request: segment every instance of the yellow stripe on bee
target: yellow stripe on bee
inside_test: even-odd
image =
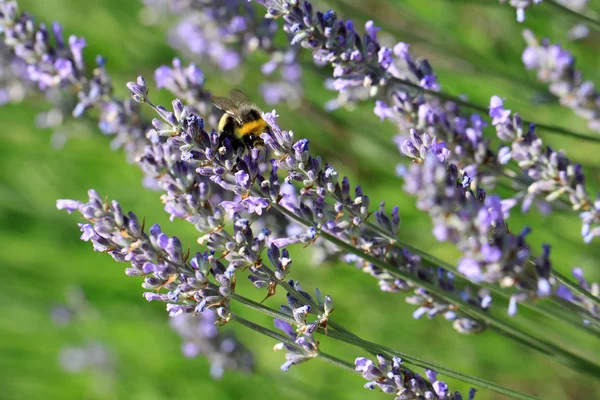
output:
[[[225,114],[222,115],[219,121],[218,128],[218,132],[222,132],[224,130],[226,123],[227,125],[228,120],[232,118],[231,116],[225,113]]]
[[[245,123],[237,129],[237,134],[241,137],[251,134],[257,135],[263,133],[265,129],[267,124],[263,119],[253,121]]]

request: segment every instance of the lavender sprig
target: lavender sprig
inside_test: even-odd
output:
[[[252,5],[245,0],[222,1],[208,0],[190,0],[186,1],[170,0],[151,1],[145,0],[147,11],[151,13],[158,13],[160,20],[165,19],[165,15],[171,14],[179,17],[178,23],[169,33],[169,40],[172,46],[202,59],[208,59],[224,70],[230,70],[239,66],[247,55],[258,48],[269,49],[273,48],[273,36],[276,29],[273,22],[257,16]]]
[[[296,106],[304,92],[301,81],[302,71],[297,59],[298,48],[280,49],[274,44],[273,38],[277,30],[276,23],[257,14],[254,7],[246,0],[223,1],[205,0],[178,1],[174,0],[160,0],[158,1],[146,1],[146,14],[157,14],[156,21],[163,20],[165,14],[174,15],[177,19],[174,27],[170,29],[169,38],[171,45],[191,58],[204,61],[208,60],[224,71],[239,70],[250,54],[259,51],[269,54],[270,59],[260,68],[268,81],[260,85],[260,90],[267,104],[276,104],[284,101]]]
[[[267,17],[276,18],[281,16],[284,21],[283,29],[293,37],[292,42],[312,50],[314,61],[318,64],[331,64],[334,68],[333,87],[345,101],[354,101],[369,97],[378,97],[374,111],[382,120],[391,119],[403,133],[412,128],[422,129],[444,141],[452,149],[453,161],[463,168],[469,168],[472,176],[478,176],[477,172],[484,167],[495,168],[495,155],[483,133],[486,122],[477,115],[463,115],[459,107],[460,100],[443,103],[439,98],[447,98],[440,90],[435,72],[426,59],[413,59],[407,43],[399,42],[392,48],[382,47],[377,36],[378,28],[370,20],[365,26],[365,34],[361,36],[352,22],[342,20],[331,10],[325,13],[314,11],[311,3],[283,0],[269,0],[263,3],[267,9]]]
[[[426,370],[426,374],[429,381],[407,369],[403,364],[401,357],[394,357],[391,361],[381,355],[377,355],[377,364],[369,359],[362,357],[358,357],[355,361],[356,370],[359,371],[364,378],[369,381],[364,387],[371,390],[378,388],[385,393],[397,395],[396,399],[410,398],[421,399],[435,398],[442,399],[463,400],[461,393],[449,391],[449,387],[445,382],[437,380],[437,372],[430,370]],[[471,388],[468,398],[470,400],[475,398],[475,389]]]
[[[76,211],[94,224],[79,224],[82,232],[81,240],[91,241],[96,251],[109,253],[116,261],[132,264],[125,271],[128,276],[145,276],[143,286],[148,292],[143,293],[146,301],[162,301],[167,303],[167,310],[171,317],[202,311],[210,306],[216,308],[218,316],[214,322],[219,323],[227,322],[223,318],[229,305],[233,276],[223,265],[206,254],[198,253],[189,259],[189,254],[184,254],[182,245],[177,237],[169,237],[163,233],[158,225],[153,225],[146,234],[144,226],[133,212],[125,215],[117,202],[105,203],[95,191],[89,190],[89,202],[85,203],[72,200],[57,200],[57,207],[71,212]],[[188,356],[199,351],[205,354],[211,362],[211,370],[217,377],[223,368],[247,370],[252,366],[251,357],[242,345],[238,345],[233,337],[221,336],[215,331],[209,332],[193,331],[184,318],[173,322],[175,329],[188,341],[183,352]],[[208,282],[209,275],[213,277],[219,284],[218,288]],[[169,290],[168,294],[156,293],[161,287]],[[212,316],[208,313],[201,318],[210,321]]]
[[[580,116],[588,120],[588,127],[600,133],[600,95],[592,81],[586,81],[581,72],[575,68],[575,58],[566,50],[558,44],[552,44],[546,39],[539,42],[530,30],[525,30],[523,34],[528,46],[523,52],[522,59],[526,69],[536,71],[538,80],[549,85],[549,91],[560,99],[561,104],[571,109]]]
[[[50,30],[43,24],[36,24],[33,18],[25,13],[19,13],[16,1],[1,1],[0,6],[0,32],[7,47],[15,54],[16,58],[26,65],[27,80],[37,85],[40,92],[47,93],[57,90],[61,93],[68,93],[76,102],[71,114],[79,118],[87,109],[94,108],[100,111],[99,127],[104,134],[114,135],[113,148],[124,148],[131,162],[146,144],[145,134],[148,125],[142,120],[136,103],[130,100],[122,100],[113,96],[112,82],[105,69],[105,60],[99,56],[96,61],[97,66],[90,72],[84,63],[83,51],[87,45],[85,39],[72,35],[65,41],[62,32],[62,28],[58,23],[54,23]]]
[[[434,223],[434,234],[439,241],[453,241],[464,255],[456,270],[474,282],[498,283],[502,286],[517,287],[521,292],[513,297],[522,301],[533,295],[546,296],[551,294],[550,272],[549,263],[540,261],[534,266],[529,264],[530,249],[525,239],[530,230],[526,229],[519,235],[512,234],[508,229],[505,220],[514,201],[504,202],[495,196],[487,196],[484,190],[479,187],[473,187],[473,182],[467,173],[460,171],[454,164],[446,162],[444,157],[440,156],[439,143],[429,149],[429,153],[424,155],[422,164],[412,164],[405,176],[405,191],[417,197],[417,207],[428,212]],[[411,143],[424,143],[420,134],[413,130]],[[516,312],[515,303],[511,302],[510,314]]]
[[[278,345],[276,349],[293,347],[297,357],[307,361],[311,358],[302,353],[302,349],[296,346],[293,326],[297,327],[300,338],[306,331],[323,333],[334,339],[343,341],[358,347],[376,356],[391,359],[399,356],[404,362],[414,366],[424,368],[429,378],[434,370],[453,378],[515,398],[524,399],[531,399],[535,397],[505,388],[488,381],[462,374],[439,364],[432,363],[395,350],[365,341],[329,319],[329,324],[335,329],[325,330],[322,326],[323,315],[316,314],[311,307],[309,312],[317,317],[316,321],[310,322],[306,320],[306,305],[315,304],[321,314],[325,313],[325,300],[319,300],[320,294],[316,290],[317,298],[316,303],[310,294],[301,290],[298,283],[294,281],[293,286],[300,291],[300,296],[291,295],[293,291],[288,291],[288,306],[282,306],[285,312],[276,311],[238,295],[232,296],[235,300],[255,310],[272,317],[276,320],[276,327],[283,330],[286,335],[280,335],[274,332],[259,327],[232,314],[232,319],[241,322],[247,326],[258,328],[268,335],[283,342],[284,346]],[[331,362],[339,366],[346,367],[339,364],[339,360],[328,360],[326,355],[325,360]],[[316,357],[323,359],[324,354],[319,350]],[[410,374],[415,374],[408,369],[405,371]],[[285,363],[286,367],[294,364]]]
[[[582,222],[581,234],[586,243],[590,243],[596,236],[600,236],[600,196],[595,200],[589,195],[581,164],[572,164],[563,151],[555,151],[549,146],[544,146],[542,139],[535,134],[535,125],[531,124],[527,129],[523,126],[523,122],[518,114],[511,115],[511,110],[505,109],[502,99],[494,95],[491,100],[490,107],[490,114],[493,118],[493,124],[496,129],[497,135],[502,141],[510,144],[499,151],[498,155],[500,164],[506,164],[512,159],[526,174],[530,181],[526,190],[518,193],[515,197],[522,199],[522,211],[527,211],[535,199],[542,198],[547,202],[553,202],[560,198],[568,200],[574,211],[579,211]]]
[[[515,235],[509,231],[505,220],[508,216],[508,211],[516,202],[511,199],[502,201],[496,196],[488,197],[483,189],[473,183],[469,176],[454,165],[446,162],[441,150],[442,144],[427,146],[419,133],[413,130],[410,143],[421,148],[419,164],[413,164],[405,175],[405,190],[418,198],[417,206],[430,214],[434,223],[434,234],[438,240],[454,242],[464,255],[456,270],[470,279],[480,283],[485,282],[499,283],[502,287],[513,286],[519,290],[510,297],[509,314],[514,315],[517,310],[517,303],[525,303],[539,297],[547,297],[558,291],[557,284],[562,283],[583,297],[592,304],[597,304],[597,300],[584,288],[573,283],[551,268],[550,247],[544,244],[541,256],[532,259],[530,249],[525,238],[531,229],[525,228],[520,235]],[[506,296],[505,292],[498,292],[494,286],[490,290],[496,295]],[[572,322],[569,317],[570,323],[581,329],[588,330],[585,326]],[[542,313],[547,314],[547,310],[539,309]],[[599,334],[594,330],[590,330],[591,334]]]

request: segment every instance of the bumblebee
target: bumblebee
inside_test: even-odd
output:
[[[270,133],[270,128],[266,122],[262,117],[262,112],[256,105],[252,104],[244,93],[237,89],[230,90],[229,98],[225,97],[212,96],[211,100],[216,107],[224,112],[218,124],[218,131],[221,143],[227,137],[235,149],[245,146],[246,148],[251,149],[258,144],[264,144],[260,136],[264,132]]]

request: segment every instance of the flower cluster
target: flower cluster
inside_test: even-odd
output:
[[[485,311],[490,303],[472,295],[469,287],[459,288],[454,283],[454,278],[434,265],[423,264],[419,257],[394,244],[400,224],[398,207],[394,209],[391,216],[386,215],[384,204],[373,214],[376,218],[375,225],[370,222],[370,198],[357,186],[352,197],[350,182],[346,177],[339,183],[337,170],[310,154],[308,139],[295,140],[292,132],[284,131],[277,125],[275,112],[262,114],[270,128],[262,136],[266,149],[258,147],[249,152],[234,148],[227,138],[222,142],[215,131],[207,132],[201,119],[194,115],[182,115],[184,108],[178,99],[173,102],[174,113],[153,105],[148,98],[145,82],[140,78],[137,83],[128,83],[135,100],[148,103],[164,120],[153,122],[158,135],[169,136],[167,143],[162,145],[163,153],[181,154],[181,160],[173,159],[176,163],[151,161],[152,174],[159,177],[157,185],[168,192],[163,198],[168,212],[174,217],[186,219],[207,235],[200,240],[211,239],[222,226],[223,213],[249,212],[262,216],[265,210],[276,208],[304,227],[291,236],[277,238],[272,240],[279,248],[298,243],[311,244],[327,235],[344,243],[352,243],[355,253],[342,257],[378,279],[382,290],[394,292],[414,289],[419,281],[427,282],[458,298],[463,298]],[[419,289],[407,300],[420,307],[415,317],[443,314],[461,333],[480,332],[486,326],[483,322],[455,313],[453,305],[424,289]],[[221,201],[218,206],[209,206],[207,186],[203,179],[218,185],[222,191],[237,195],[235,199]],[[291,183],[301,184],[298,198],[281,191],[282,186]],[[365,260],[360,254],[368,254],[388,263],[388,270]],[[267,148],[274,158],[270,163],[263,163],[263,153]],[[147,149],[148,159],[156,159],[155,154],[156,146]],[[412,283],[405,280],[406,275],[411,276]],[[284,183],[279,182],[283,173]],[[159,164],[164,167],[152,169]],[[195,175],[192,166],[197,166]]]
[[[520,293],[513,296],[509,312],[515,314],[517,301],[524,301],[533,296],[547,296],[551,294],[549,248],[545,248],[542,257],[534,262],[530,262],[531,250],[525,239],[531,229],[525,228],[518,236],[510,232],[506,221],[510,208],[516,204],[514,200],[502,200],[496,196],[488,196],[482,188],[474,185],[473,181],[466,172],[460,170],[453,164],[446,161],[441,148],[444,144],[434,143],[432,139],[413,130],[411,134],[411,140],[402,146],[409,151],[413,149],[419,149],[421,163],[412,164],[404,176],[406,192],[417,197],[417,207],[429,213],[434,224],[433,234],[440,241],[454,242],[463,255],[457,267],[458,272],[474,282],[498,283],[504,287],[516,287]]]
[[[369,381],[364,387],[371,390],[378,388],[385,393],[396,395],[396,399],[435,399],[462,400],[463,398],[459,392],[452,392],[449,387],[445,382],[437,380],[437,373],[432,370],[426,370],[427,380],[405,367],[399,357],[393,357],[392,361],[381,355],[377,355],[377,363],[371,360],[363,357],[356,358],[355,363],[355,368],[365,379]],[[471,400],[475,398],[475,390],[471,389],[467,400]]]
[[[402,131],[412,133],[409,140],[397,142],[402,152],[415,161],[405,174],[405,190],[418,198],[418,207],[431,215],[437,240],[453,242],[463,255],[456,268],[398,239],[401,215],[397,206],[388,211],[384,202],[373,212],[370,198],[359,185],[354,187],[335,168],[310,152],[310,143],[279,127],[276,111],[261,114],[267,125],[255,146],[247,147],[212,129],[220,117],[204,87],[204,73],[193,64],[185,67],[178,59],[154,72],[157,85],[177,95],[171,110],[151,102],[145,79],[127,83],[132,98],[124,101],[113,97],[112,86],[102,58],[97,58],[97,67],[90,73],[82,61],[85,41],[75,36],[64,42],[59,25],[53,25],[52,34],[25,14],[18,15],[15,2],[0,2],[2,31],[7,47],[26,65],[27,79],[43,91],[76,92],[75,117],[93,109],[100,112],[100,127],[106,134],[117,134],[116,145],[126,148],[129,156],[145,173],[147,185],[162,192],[161,199],[171,220],[182,219],[196,226],[203,252],[192,252],[156,225],[149,228],[132,212],[125,214],[116,201],[109,203],[91,189],[88,202],[58,200],[57,208],[78,212],[89,222],[80,225],[83,240],[92,242],[95,250],[110,254],[116,261],[129,263],[126,274],[143,278],[144,299],[165,303],[174,329],[184,338],[183,353],[190,358],[203,353],[211,362],[211,375],[219,378],[226,369],[252,370],[253,356],[231,336],[215,327],[234,321],[282,342],[274,348],[287,350],[283,371],[317,357],[347,369],[354,367],[368,382],[365,387],[396,395],[397,399],[463,399],[429,368],[424,379],[405,366],[395,350],[365,341],[332,320],[333,300],[317,291],[313,297],[288,277],[293,267],[288,246],[318,247],[325,257],[338,257],[375,277],[383,291],[412,293],[405,300],[415,307],[413,318],[443,316],[460,333],[478,333],[490,326],[509,337],[572,366],[583,360],[551,339],[534,336],[488,313],[493,294],[510,299],[509,314],[515,314],[517,303],[556,294],[550,307],[568,305],[579,314],[597,318],[598,314],[597,288],[583,279],[581,271],[574,273],[582,290],[563,279],[564,286],[556,286],[547,245],[535,259],[526,240],[527,228],[517,235],[510,231],[506,220],[514,200],[502,201],[481,189],[491,171],[513,158],[534,182],[523,196],[525,206],[543,193],[550,202],[566,192],[574,207],[583,211],[585,240],[598,234],[597,216],[584,188],[583,173],[560,153],[542,148],[532,130],[523,135],[521,119],[504,109],[501,100],[493,98],[489,116],[501,139],[512,144],[496,154],[482,134],[486,123],[480,116],[460,111],[461,100],[443,102],[436,76],[427,60],[413,59],[405,42],[388,49],[380,44],[372,21],[366,24],[366,34],[359,35],[351,22],[339,19],[334,12],[315,12],[310,3],[293,0],[260,0],[270,18],[281,17],[294,47],[282,50],[273,47],[274,22],[257,17],[246,1],[148,0],[148,6],[163,6],[183,16],[184,36],[177,39],[227,70],[236,68],[242,58],[258,47],[271,55],[261,72],[281,75],[283,84],[261,88],[271,104],[296,91],[301,72],[296,60],[299,46],[310,48],[317,64],[332,64],[339,103],[377,96],[376,115],[396,122]],[[361,348],[361,354],[377,354],[377,362],[361,357],[352,365],[322,352],[319,333]],[[246,320],[232,310],[232,304],[244,305],[271,317],[283,335]],[[244,297],[236,289],[243,275],[266,296],[261,304]],[[438,371],[504,393],[515,393],[439,366]],[[283,289],[288,302],[277,311],[262,304]],[[142,119],[137,102],[149,105],[159,115],[148,124]],[[585,319],[585,326],[596,328],[595,321]],[[413,356],[401,355],[409,365]],[[432,364],[419,360],[420,367]]]
[[[210,370],[211,377],[217,379],[222,377],[225,370],[233,370],[245,372],[251,372],[254,365],[254,359],[252,353],[247,349],[229,332],[221,332],[216,324],[218,317],[215,311],[207,310],[198,314],[182,314],[170,319],[171,328],[180,335],[183,341],[181,348],[185,357],[192,358],[201,355],[207,357],[211,365]]]
[[[207,59],[224,70],[230,70],[238,67],[247,55],[259,48],[268,50],[273,48],[273,38],[276,28],[272,22],[256,15],[253,7],[245,0],[222,1],[214,0],[190,0],[186,1],[172,0],[143,0],[147,8],[146,13],[156,14],[157,18],[150,18],[157,22],[165,19],[165,15],[171,14],[179,17],[177,25],[169,32],[169,42],[173,47],[194,55],[199,59]]]
[[[490,114],[499,139],[511,145],[501,148],[498,154],[498,161],[502,164],[508,163],[511,159],[516,161],[517,165],[525,172],[529,181],[525,190],[516,194],[515,198],[522,199],[522,207],[525,212],[535,200],[540,198],[547,202],[552,202],[558,199],[566,199],[571,205],[573,210],[579,211],[582,222],[582,235],[585,242],[590,243],[595,236],[600,236],[600,196],[595,201],[589,195],[581,165],[572,163],[562,151],[555,151],[549,146],[544,146],[542,139],[535,134],[535,125],[531,124],[526,130],[523,126],[523,122],[518,114],[511,115],[511,110],[505,109],[502,99],[494,95],[491,100],[490,107]]]
[[[132,161],[146,143],[145,134],[147,126],[141,118],[137,105],[131,100],[121,100],[113,97],[111,80],[105,69],[105,60],[99,56],[96,61],[96,68],[89,72],[84,62],[83,50],[86,46],[86,39],[72,35],[66,41],[62,33],[62,27],[55,22],[49,30],[44,24],[36,24],[32,17],[24,13],[19,13],[16,1],[2,1],[0,5],[0,32],[8,49],[12,51],[16,58],[15,62],[23,64],[27,75],[26,80],[38,86],[40,91],[47,94],[59,90],[61,94],[75,91],[75,96],[69,94],[75,104],[71,112],[76,117],[81,116],[87,109],[94,108],[100,111],[99,127],[104,134],[115,135],[113,147],[123,147],[129,156]]]
[[[318,353],[319,343],[313,335],[318,328],[326,329],[329,316],[333,311],[333,300],[328,296],[323,296],[320,291],[316,288],[316,300],[309,294],[303,291],[298,282],[290,281],[289,283],[300,296],[295,298],[291,293],[287,294],[288,305],[281,305],[281,312],[294,320],[294,324],[297,331],[296,333],[290,324],[280,319],[275,319],[274,323],[276,328],[280,330],[294,342],[294,346],[283,342],[276,345],[274,350],[281,350],[285,348],[288,352],[285,357],[287,361],[281,366],[282,370],[287,371],[292,365],[296,365],[307,361],[317,356]],[[316,317],[315,321],[309,322],[307,318],[311,312]]]
[[[72,200],[57,200],[57,207],[71,212],[77,211],[92,223],[80,224],[83,241],[91,241],[96,251],[108,253],[118,262],[126,262],[130,264],[125,273],[130,276],[144,276],[142,287],[149,291],[143,293],[146,301],[161,301],[167,303],[167,310],[172,318],[182,314],[200,313],[210,308],[215,309],[218,316],[214,322],[220,324],[228,322],[229,299],[235,286],[234,268],[227,268],[210,253],[197,253],[191,258],[189,252],[185,254],[181,243],[177,237],[170,237],[163,233],[159,225],[154,225],[145,233],[145,224],[140,222],[137,216],[131,211],[126,216],[117,202],[105,203],[95,190],[89,190],[89,202],[85,203]],[[247,370],[251,364],[248,352],[241,345],[236,346],[233,337],[217,337],[213,332],[209,334],[205,330],[204,346],[199,345],[200,330],[183,337],[193,342],[196,350],[204,352],[213,364],[213,372],[216,373],[224,368],[233,368]],[[184,332],[185,326],[179,326],[178,332]],[[163,287],[169,293],[158,293]],[[186,354],[190,355],[192,350],[190,345]],[[209,277],[213,277],[216,283],[209,282]]]
[[[328,318],[333,310],[333,300],[328,296],[323,296],[320,291],[316,289],[316,300],[309,294],[303,291],[298,282],[289,281],[300,296],[295,297],[288,293],[288,305],[281,305],[281,311],[293,320],[294,329],[291,324],[279,319],[275,319],[275,326],[294,342],[294,344],[280,343],[275,346],[276,351],[284,348],[289,352],[285,355],[287,360],[280,368],[287,371],[291,366],[305,362],[317,356],[319,344],[313,334],[319,328],[326,329]],[[393,357],[392,363],[382,355],[377,355],[377,364],[363,357],[357,357],[354,364],[356,370],[366,379],[370,381],[364,387],[372,390],[378,388],[388,394],[395,394],[398,399],[427,398],[462,400],[462,396],[457,392],[451,392],[445,382],[437,380],[437,372],[426,369],[427,381],[404,365],[399,357]],[[307,320],[309,313],[316,314],[310,307],[316,307],[318,311],[317,318],[312,322]],[[469,399],[474,399],[475,390],[471,389]]]
[[[552,44],[546,39],[538,41],[530,30],[525,30],[524,35],[527,45],[522,55],[522,60],[527,70],[536,70],[538,80],[549,85],[549,91],[560,99],[561,104],[571,109],[576,113],[587,120],[590,129],[600,132],[600,94],[596,89],[594,83],[589,80],[585,80],[581,72],[575,68],[575,60],[571,53],[558,44]]]
[[[343,21],[331,10],[324,13],[314,10],[309,1],[299,2],[291,0],[269,0],[261,2],[267,9],[267,17],[274,18],[281,17],[284,21],[284,31],[289,34],[293,45],[300,45],[311,50],[316,65],[330,65],[334,68],[332,88],[340,93],[336,104],[341,105],[371,97],[378,97],[374,112],[381,120],[388,119],[394,122],[403,133],[414,127],[445,141],[452,152],[456,164],[469,170],[471,176],[477,177],[482,166],[495,167],[495,156],[489,145],[489,141],[483,137],[483,129],[487,124],[479,115],[464,115],[456,102],[439,100],[434,94],[425,96],[423,92],[436,94],[441,88],[432,67],[426,59],[412,57],[409,44],[400,42],[391,48],[384,47],[379,42],[377,33],[380,29],[372,21],[366,22],[364,35],[359,34],[352,21]]]
[[[145,0],[146,16],[152,15],[156,17],[145,18],[153,23],[165,20],[165,14],[174,15],[177,19],[176,26],[170,29],[169,40],[172,46],[192,58],[199,60],[209,60],[224,71],[239,69],[249,54],[258,51],[267,53],[271,59],[261,67],[263,74],[271,79],[262,84],[260,89],[267,104],[275,104],[285,101],[292,104],[297,104],[302,95],[301,68],[297,60],[297,48],[279,49],[275,46],[273,38],[277,30],[275,22],[257,14],[254,7],[246,0],[223,1],[203,0],[180,1],[176,0]]]

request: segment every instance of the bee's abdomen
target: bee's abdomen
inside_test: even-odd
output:
[[[234,136],[236,130],[237,124],[234,118],[228,114],[223,114],[219,122],[218,127],[218,131],[220,135],[229,136]]]

